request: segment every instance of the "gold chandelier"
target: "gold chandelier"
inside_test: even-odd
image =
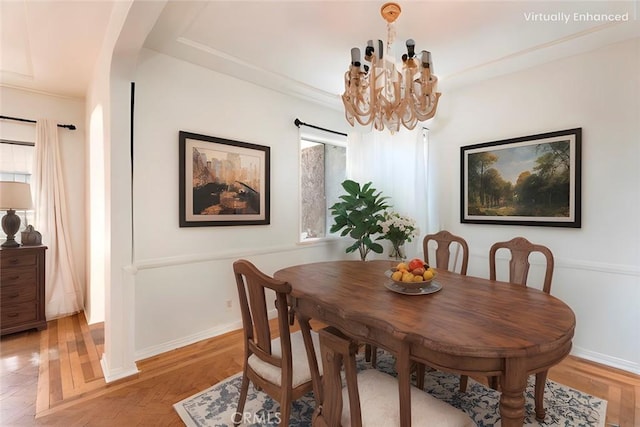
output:
[[[381,8],[381,15],[387,22],[387,39],[386,50],[383,54],[383,42],[378,39],[376,44],[370,39],[367,44],[363,64],[359,48],[352,48],[351,53],[351,65],[345,75],[345,91],[342,97],[347,121],[354,127],[354,120],[364,126],[372,125],[377,130],[382,130],[386,127],[392,132],[399,131],[401,124],[409,129],[413,129],[418,122],[430,119],[435,115],[440,94],[436,91],[437,77],[432,74],[433,66],[430,52],[423,50],[418,58],[415,53],[415,43],[413,39],[406,40],[407,53],[402,55],[402,67],[399,71],[390,54],[395,35],[393,24],[402,11],[398,3],[385,3]]]

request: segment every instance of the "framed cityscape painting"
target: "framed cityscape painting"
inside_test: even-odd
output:
[[[270,147],[181,131],[179,137],[179,227],[255,225],[270,224]]]
[[[576,128],[461,147],[461,223],[547,226],[581,228],[581,128]]]

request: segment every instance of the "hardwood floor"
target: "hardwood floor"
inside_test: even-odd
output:
[[[67,400],[73,399],[91,391],[104,388],[105,384],[100,361],[103,352],[104,336],[104,330],[103,325],[88,326],[83,313],[78,315],[62,318],[48,323],[48,329],[42,332],[40,338],[40,357],[38,391],[36,406],[36,413],[41,413]]]
[[[103,330],[101,325],[87,326],[83,314],[48,322],[48,330],[40,332],[31,331],[5,336],[0,340],[0,425],[21,427],[42,425],[59,426],[179,426],[183,424],[171,406],[176,402],[210,386],[241,370],[243,349],[241,331],[236,331],[138,362],[139,374],[115,383],[105,384],[99,362],[103,349]],[[606,423],[610,426],[632,427],[640,426],[640,376],[583,360],[571,356],[550,371],[549,378],[558,382],[608,400]]]

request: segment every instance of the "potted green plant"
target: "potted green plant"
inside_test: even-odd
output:
[[[383,213],[388,206],[385,201],[388,197],[384,197],[373,187],[371,181],[362,186],[353,180],[346,180],[341,184],[347,194],[340,196],[341,201],[334,204],[330,209],[334,222],[330,229],[332,233],[342,230],[341,236],[348,235],[356,241],[346,249],[347,254],[359,250],[361,260],[365,261],[369,252],[383,253],[383,246],[372,240],[371,236],[381,232],[380,222],[384,219]]]

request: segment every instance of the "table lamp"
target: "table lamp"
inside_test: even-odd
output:
[[[0,181],[0,210],[7,210],[7,214],[2,217],[2,228],[6,235],[6,241],[0,246],[5,248],[17,247],[21,245],[15,241],[15,234],[19,231],[21,220],[19,216],[15,214],[15,209],[24,210],[31,209],[32,205],[30,186],[28,183],[16,182]]]

